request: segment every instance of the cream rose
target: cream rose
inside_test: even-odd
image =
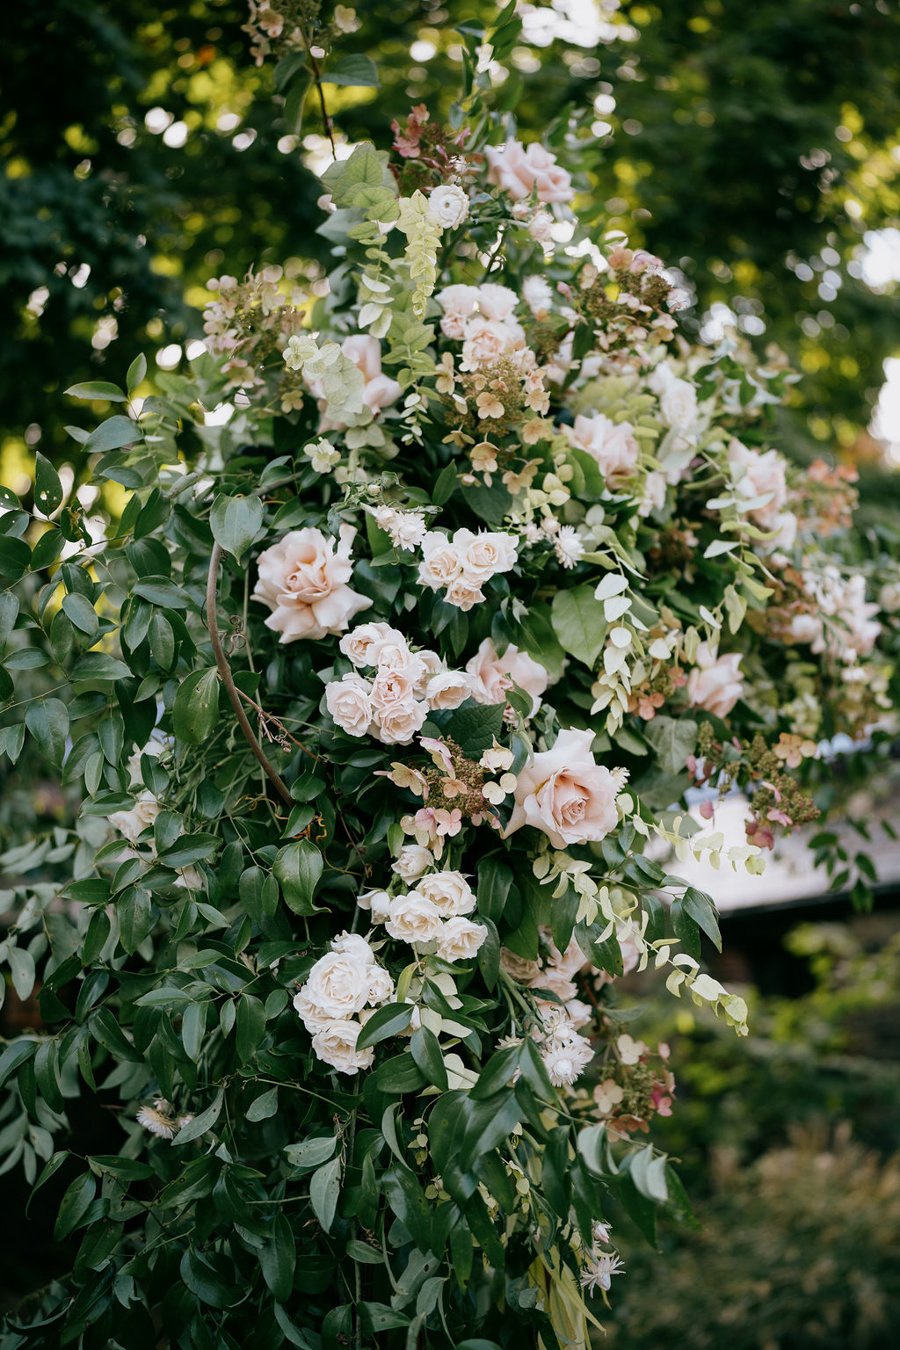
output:
[[[358,1022],[344,1019],[334,1021],[315,1033],[312,1038],[312,1047],[317,1057],[322,1061],[339,1072],[352,1076],[361,1069],[370,1068],[374,1061],[374,1047],[368,1047],[359,1052],[356,1048],[357,1041],[362,1028]]]
[[[409,744],[425,722],[428,712],[428,704],[410,699],[379,711],[377,717],[378,737],[384,744]]]
[[[428,214],[444,229],[456,228],[465,221],[469,213],[469,200],[463,189],[454,185],[442,185],[433,189],[428,199]]]
[[[569,172],[558,164],[554,154],[535,141],[525,148],[519,141],[511,140],[501,147],[487,147],[485,152],[489,166],[488,178],[515,200],[522,200],[535,192],[539,201],[546,203],[570,201],[574,193]]]
[[[596,764],[591,749],[594,734],[588,730],[562,729],[551,750],[537,753],[518,775],[513,812],[505,833],[506,837],[527,824],[545,833],[555,848],[562,849],[569,845],[603,839],[617,824],[616,798],[619,787],[609,770]]]
[[[723,719],[732,710],[744,691],[739,669],[742,657],[738,652],[719,657],[716,648],[705,642],[698,647],[695,666],[688,676],[687,695],[691,704],[702,708]]]
[[[783,457],[774,449],[761,453],[750,449],[734,438],[729,445],[728,458],[735,476],[737,493],[748,499],[765,496],[767,500],[750,511],[749,515],[763,528],[774,528],[787,501],[786,465]]]
[[[461,872],[448,870],[423,876],[416,885],[415,891],[435,904],[443,917],[448,918],[468,914],[474,910],[477,898]]]
[[[483,602],[485,597],[479,586],[465,577],[461,577],[450,584],[445,594],[446,601],[466,613],[476,605]]]
[[[507,694],[513,686],[517,686],[532,698],[532,717],[537,713],[541,703],[541,698],[549,684],[549,673],[535,660],[512,644],[507,647],[502,657],[498,654],[491,638],[486,638],[481,643],[476,654],[467,662],[466,670],[471,679],[473,696],[479,703],[490,704],[505,703]]]
[[[460,529],[453,535],[453,543],[461,552],[465,578],[480,585],[499,573],[509,571],[517,562],[517,545],[514,536],[501,532],[484,532],[474,533],[466,529]]]
[[[518,327],[492,320],[478,314],[467,320],[465,325],[461,367],[462,371],[473,371],[485,366],[492,365],[508,352],[520,344],[521,331]]]
[[[313,967],[305,984],[294,1000],[294,1007],[304,1016],[298,1001],[306,1008],[313,1009],[317,1017],[336,1019],[349,1017],[361,1011],[368,1001],[371,973],[369,963],[357,954],[332,951],[318,960]]]
[[[594,413],[589,416],[578,414],[573,426],[562,426],[562,430],[572,445],[590,454],[601,470],[609,488],[616,489],[634,474],[639,462],[639,448],[632,425],[627,422],[616,423],[602,414]]]
[[[427,848],[417,844],[407,844],[402,847],[398,856],[392,866],[392,870],[404,881],[415,880],[428,870],[434,863],[434,854]]]
[[[487,937],[487,928],[483,925],[472,922],[462,917],[451,917],[445,921],[438,940],[437,955],[442,959],[449,962],[470,960],[474,958]]]
[[[360,625],[341,638],[339,645],[341,651],[356,667],[373,666],[379,665],[379,654],[384,647],[389,646],[398,649],[406,649],[406,640],[400,631],[383,622],[368,622]]]
[[[267,627],[281,634],[281,644],[303,639],[316,640],[345,631],[354,615],[372,604],[371,600],[353,591],[347,583],[352,577],[351,551],[356,529],[346,524],[341,526],[337,543],[313,526],[288,533],[281,541],[263,552],[258,559],[258,577],[253,596],[273,611],[265,621]]]
[[[445,336],[455,340],[463,338],[465,330],[465,321],[475,312],[478,301],[478,288],[470,285],[456,284],[445,288],[437,294],[435,298],[442,309],[441,329]]]
[[[152,825],[161,810],[160,804],[154,795],[148,790],[139,792],[131,809],[112,812],[108,818],[110,824],[133,845],[145,828]]]
[[[458,708],[466,699],[472,696],[471,682],[468,676],[462,672],[446,670],[438,673],[430,678],[426,687],[424,697],[430,708],[438,710],[450,710]]]
[[[422,542],[422,559],[418,571],[419,582],[434,590],[449,587],[462,573],[463,568],[460,550],[452,543],[446,535],[436,531],[431,531],[426,534]]]
[[[356,673],[348,673],[340,680],[331,682],[326,686],[325,695],[326,706],[335,723],[351,736],[362,737],[368,733],[374,715],[370,684]]]
[[[518,297],[515,291],[507,287],[494,283],[486,283],[478,288],[478,311],[487,319],[505,323],[512,318],[518,302]]]
[[[407,708],[414,702],[413,681],[401,671],[382,667],[378,672],[371,688],[371,704],[381,718],[385,713],[395,712],[401,708]]]
[[[412,890],[408,895],[398,897],[393,900],[390,907],[390,914],[385,926],[387,933],[393,938],[410,943],[425,943],[435,940],[440,936],[442,928],[442,920],[440,911],[434,902]]]
[[[658,395],[661,416],[668,427],[683,432],[693,431],[697,421],[697,396],[695,387],[688,381],[675,376],[669,366],[665,363],[656,368],[650,382]]]

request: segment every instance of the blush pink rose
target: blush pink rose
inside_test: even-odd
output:
[[[342,353],[360,369],[366,382],[363,394],[363,402],[373,413],[392,405],[399,397],[402,391],[400,383],[382,373],[381,345],[377,338],[364,334],[347,337],[341,345]]]
[[[532,717],[537,713],[541,703],[541,698],[549,684],[549,674],[537,661],[513,645],[507,647],[502,657],[498,655],[496,648],[489,637],[482,641],[477,652],[467,664],[466,669],[471,681],[472,695],[478,702],[486,704],[506,703],[506,695],[515,684],[532,698]]]
[[[689,675],[687,685],[688,699],[693,706],[701,707],[718,717],[723,718],[732,710],[743,692],[743,683],[739,671],[741,656],[738,652],[718,657],[716,649],[708,643],[701,643],[697,651],[696,665]]]
[[[570,201],[574,193],[569,172],[558,164],[555,155],[536,141],[524,147],[519,141],[511,140],[501,147],[487,147],[485,151],[489,166],[488,177],[491,182],[499,186],[514,200],[525,199],[535,192],[539,201],[546,203]]]
[[[261,554],[258,560],[258,578],[252,596],[269,607],[272,612],[265,622],[267,627],[281,634],[280,643],[286,643],[302,639],[319,639],[346,631],[353,616],[371,605],[371,600],[353,591],[348,584],[352,576],[351,549],[357,531],[350,525],[341,525],[338,541],[313,526],[289,532],[284,538]]]
[[[594,413],[589,416],[577,415],[573,426],[563,426],[562,430],[572,445],[586,452],[595,460],[602,472],[609,488],[616,489],[634,474],[639,462],[639,448],[632,425],[627,422],[616,423],[602,414]]]
[[[527,824],[545,833],[555,848],[563,849],[570,845],[603,839],[616,825],[618,818],[615,802],[619,789],[615,778],[609,770],[596,764],[591,749],[594,734],[588,730],[562,729],[551,750],[537,753],[518,775],[513,812],[504,834],[505,838]]]

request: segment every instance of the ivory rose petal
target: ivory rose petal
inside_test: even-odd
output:
[[[272,612],[265,622],[267,627],[281,634],[281,644],[303,639],[316,640],[346,631],[354,615],[371,605],[371,600],[352,590],[348,584],[352,576],[351,550],[356,531],[354,527],[343,524],[337,541],[314,526],[290,532],[276,544],[265,550],[258,558],[258,577],[252,597],[268,606]]]
[[[603,839],[616,825],[618,818],[615,802],[619,789],[616,779],[609,770],[596,764],[591,749],[594,734],[589,730],[562,729],[551,750],[537,753],[519,773],[512,816],[504,833],[506,838],[527,823],[546,834],[555,848],[564,849],[569,845]]]

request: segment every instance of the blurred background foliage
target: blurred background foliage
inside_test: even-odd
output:
[[[900,1318],[900,1158],[896,1124],[900,1107],[900,942],[895,913],[881,912],[841,922],[804,923],[792,929],[784,941],[794,965],[792,993],[751,994],[751,1036],[736,1046],[727,1042],[713,1023],[679,1010],[674,1027],[661,999],[636,1034],[668,1036],[679,1083],[672,1117],[653,1126],[660,1143],[678,1156],[699,1226],[661,1232],[658,1252],[622,1231],[615,1236],[627,1253],[628,1277],[617,1281],[606,1343],[612,1350],[718,1350],[727,1344],[733,1350],[879,1350],[895,1344]],[[726,920],[725,950],[732,962],[740,953]],[[748,988],[763,971],[747,968]]]
[[[878,466],[877,450],[865,434],[889,357],[898,347],[896,264],[887,256],[898,219],[900,8],[886,0],[759,0],[751,6],[709,1],[558,0],[553,4],[523,4],[526,38],[497,77],[497,96],[528,136],[575,110],[588,110],[580,157],[590,182],[597,232],[619,228],[681,270],[695,298],[686,326],[712,337],[730,322],[761,344],[778,343],[804,375],[782,431],[786,446],[802,456],[822,447]],[[75,380],[120,375],[136,350],[150,347],[177,361],[176,346],[198,336],[207,278],[275,261],[320,258],[326,243],[314,233],[318,184],[303,163],[322,155],[322,128],[314,95],[307,99],[303,122],[273,89],[273,66],[252,64],[243,0],[193,0],[179,5],[151,0],[54,0],[50,6],[20,6],[7,19],[2,50],[0,309],[5,337],[0,358],[0,432],[8,474],[30,446],[59,459],[74,409],[59,394]],[[381,90],[325,87],[341,137],[387,136],[390,119],[421,99],[443,114],[459,87],[453,24],[467,18],[490,20],[497,7],[482,0],[367,0],[344,50],[370,52],[379,67]]]

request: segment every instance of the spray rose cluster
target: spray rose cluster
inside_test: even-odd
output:
[[[482,589],[495,575],[510,571],[515,566],[518,556],[516,535],[497,531],[473,531],[462,527],[451,536],[439,531],[428,531],[421,542],[422,558],[418,574],[420,583],[432,590],[441,591],[446,602],[466,612],[486,599]]]
[[[373,1064],[374,1052],[370,1046],[357,1051],[357,1040],[367,1017],[378,1007],[390,1001],[394,995],[394,983],[390,975],[377,961],[369,943],[359,934],[344,933],[332,940],[329,952],[314,964],[305,983],[293,998],[293,1005],[311,1036],[313,1050],[320,1060],[342,1073],[352,1074]]]
[[[386,891],[370,892],[359,898],[360,905],[369,911],[373,923],[383,923],[387,936],[415,947],[417,951],[427,951],[450,963],[473,960],[487,937],[487,927],[466,918],[476,909],[476,897],[463,873],[453,870],[422,874],[410,890],[393,896]],[[420,852],[432,857],[426,848]],[[406,847],[415,851],[416,845]]]

